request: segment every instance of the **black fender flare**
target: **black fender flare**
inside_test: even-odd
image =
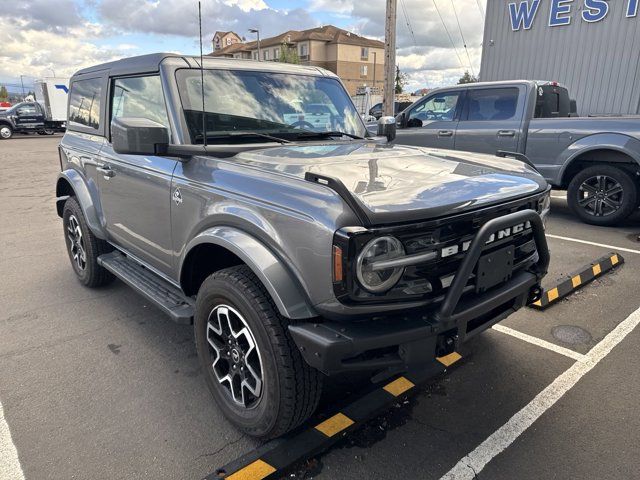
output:
[[[86,221],[89,227],[96,237],[106,240],[107,236],[103,225],[100,220],[101,216],[85,179],[80,173],[73,169],[68,169],[61,172],[58,176],[56,187],[56,206],[59,217],[62,217],[64,202],[69,198],[70,194],[67,188],[71,188],[83,212]]]
[[[318,316],[295,277],[277,256],[263,243],[252,236],[236,228],[225,226],[217,226],[206,229],[192,239],[188,244],[180,260],[179,272],[182,279],[184,263],[190,251],[195,247],[204,243],[213,244],[227,249],[243,261],[254,273],[264,285],[282,315],[291,319],[306,319]]]

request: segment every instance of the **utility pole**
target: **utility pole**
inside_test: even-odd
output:
[[[25,92],[23,79],[24,75],[20,75],[21,86],[22,94],[22,99],[24,102],[25,96]]]
[[[385,36],[384,86],[383,109],[383,116],[394,116],[395,111],[394,107],[395,91],[396,59],[396,22],[397,0],[386,0]]]

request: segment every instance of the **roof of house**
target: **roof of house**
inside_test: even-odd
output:
[[[284,43],[298,43],[302,41],[311,40],[323,41],[332,44],[346,44],[377,48],[384,48],[384,43],[380,41],[364,37],[347,31],[331,25],[324,26],[300,31],[294,30],[290,30],[273,37],[262,39],[260,43],[261,47],[268,47],[280,45]],[[257,48],[257,41],[252,41],[239,44],[230,45],[211,53],[210,55],[217,56],[223,56],[228,55],[242,51],[250,51]]]

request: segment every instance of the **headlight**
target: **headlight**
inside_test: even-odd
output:
[[[356,272],[358,280],[362,287],[372,293],[378,293],[386,291],[393,287],[401,277],[404,271],[404,267],[398,267],[384,268],[384,261],[391,260],[404,256],[405,252],[404,248],[401,242],[394,237],[388,236],[374,239],[367,243],[357,258]]]

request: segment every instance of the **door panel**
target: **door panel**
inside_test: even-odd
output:
[[[406,113],[407,119],[404,128],[398,129],[396,142],[400,144],[446,149],[453,149],[458,122],[457,117],[458,107],[462,94],[458,90],[448,92],[442,92],[426,97],[423,101],[419,102]]]
[[[41,128],[44,123],[44,116],[39,105],[32,103],[27,103],[17,108],[16,113],[17,118],[15,122],[18,129],[23,130],[36,130]]]
[[[518,151],[524,107],[525,95],[519,95],[519,87],[510,87],[506,88],[482,88],[472,89],[468,91],[455,139],[455,149],[481,153],[494,154],[499,150]]]
[[[101,201],[109,239],[116,244],[164,274],[170,274],[173,264],[170,212],[171,200],[171,180],[177,161],[163,157],[139,155],[124,155],[114,152],[111,142],[106,142],[101,152],[98,170]],[[159,75],[119,78],[111,82],[110,118],[121,117],[148,118],[168,127],[169,124]]]
[[[107,143],[101,152],[98,173],[101,201],[109,239],[148,264],[166,274],[170,274],[173,263],[170,221],[171,179],[177,161],[155,156],[123,155],[114,152],[111,144]]]

